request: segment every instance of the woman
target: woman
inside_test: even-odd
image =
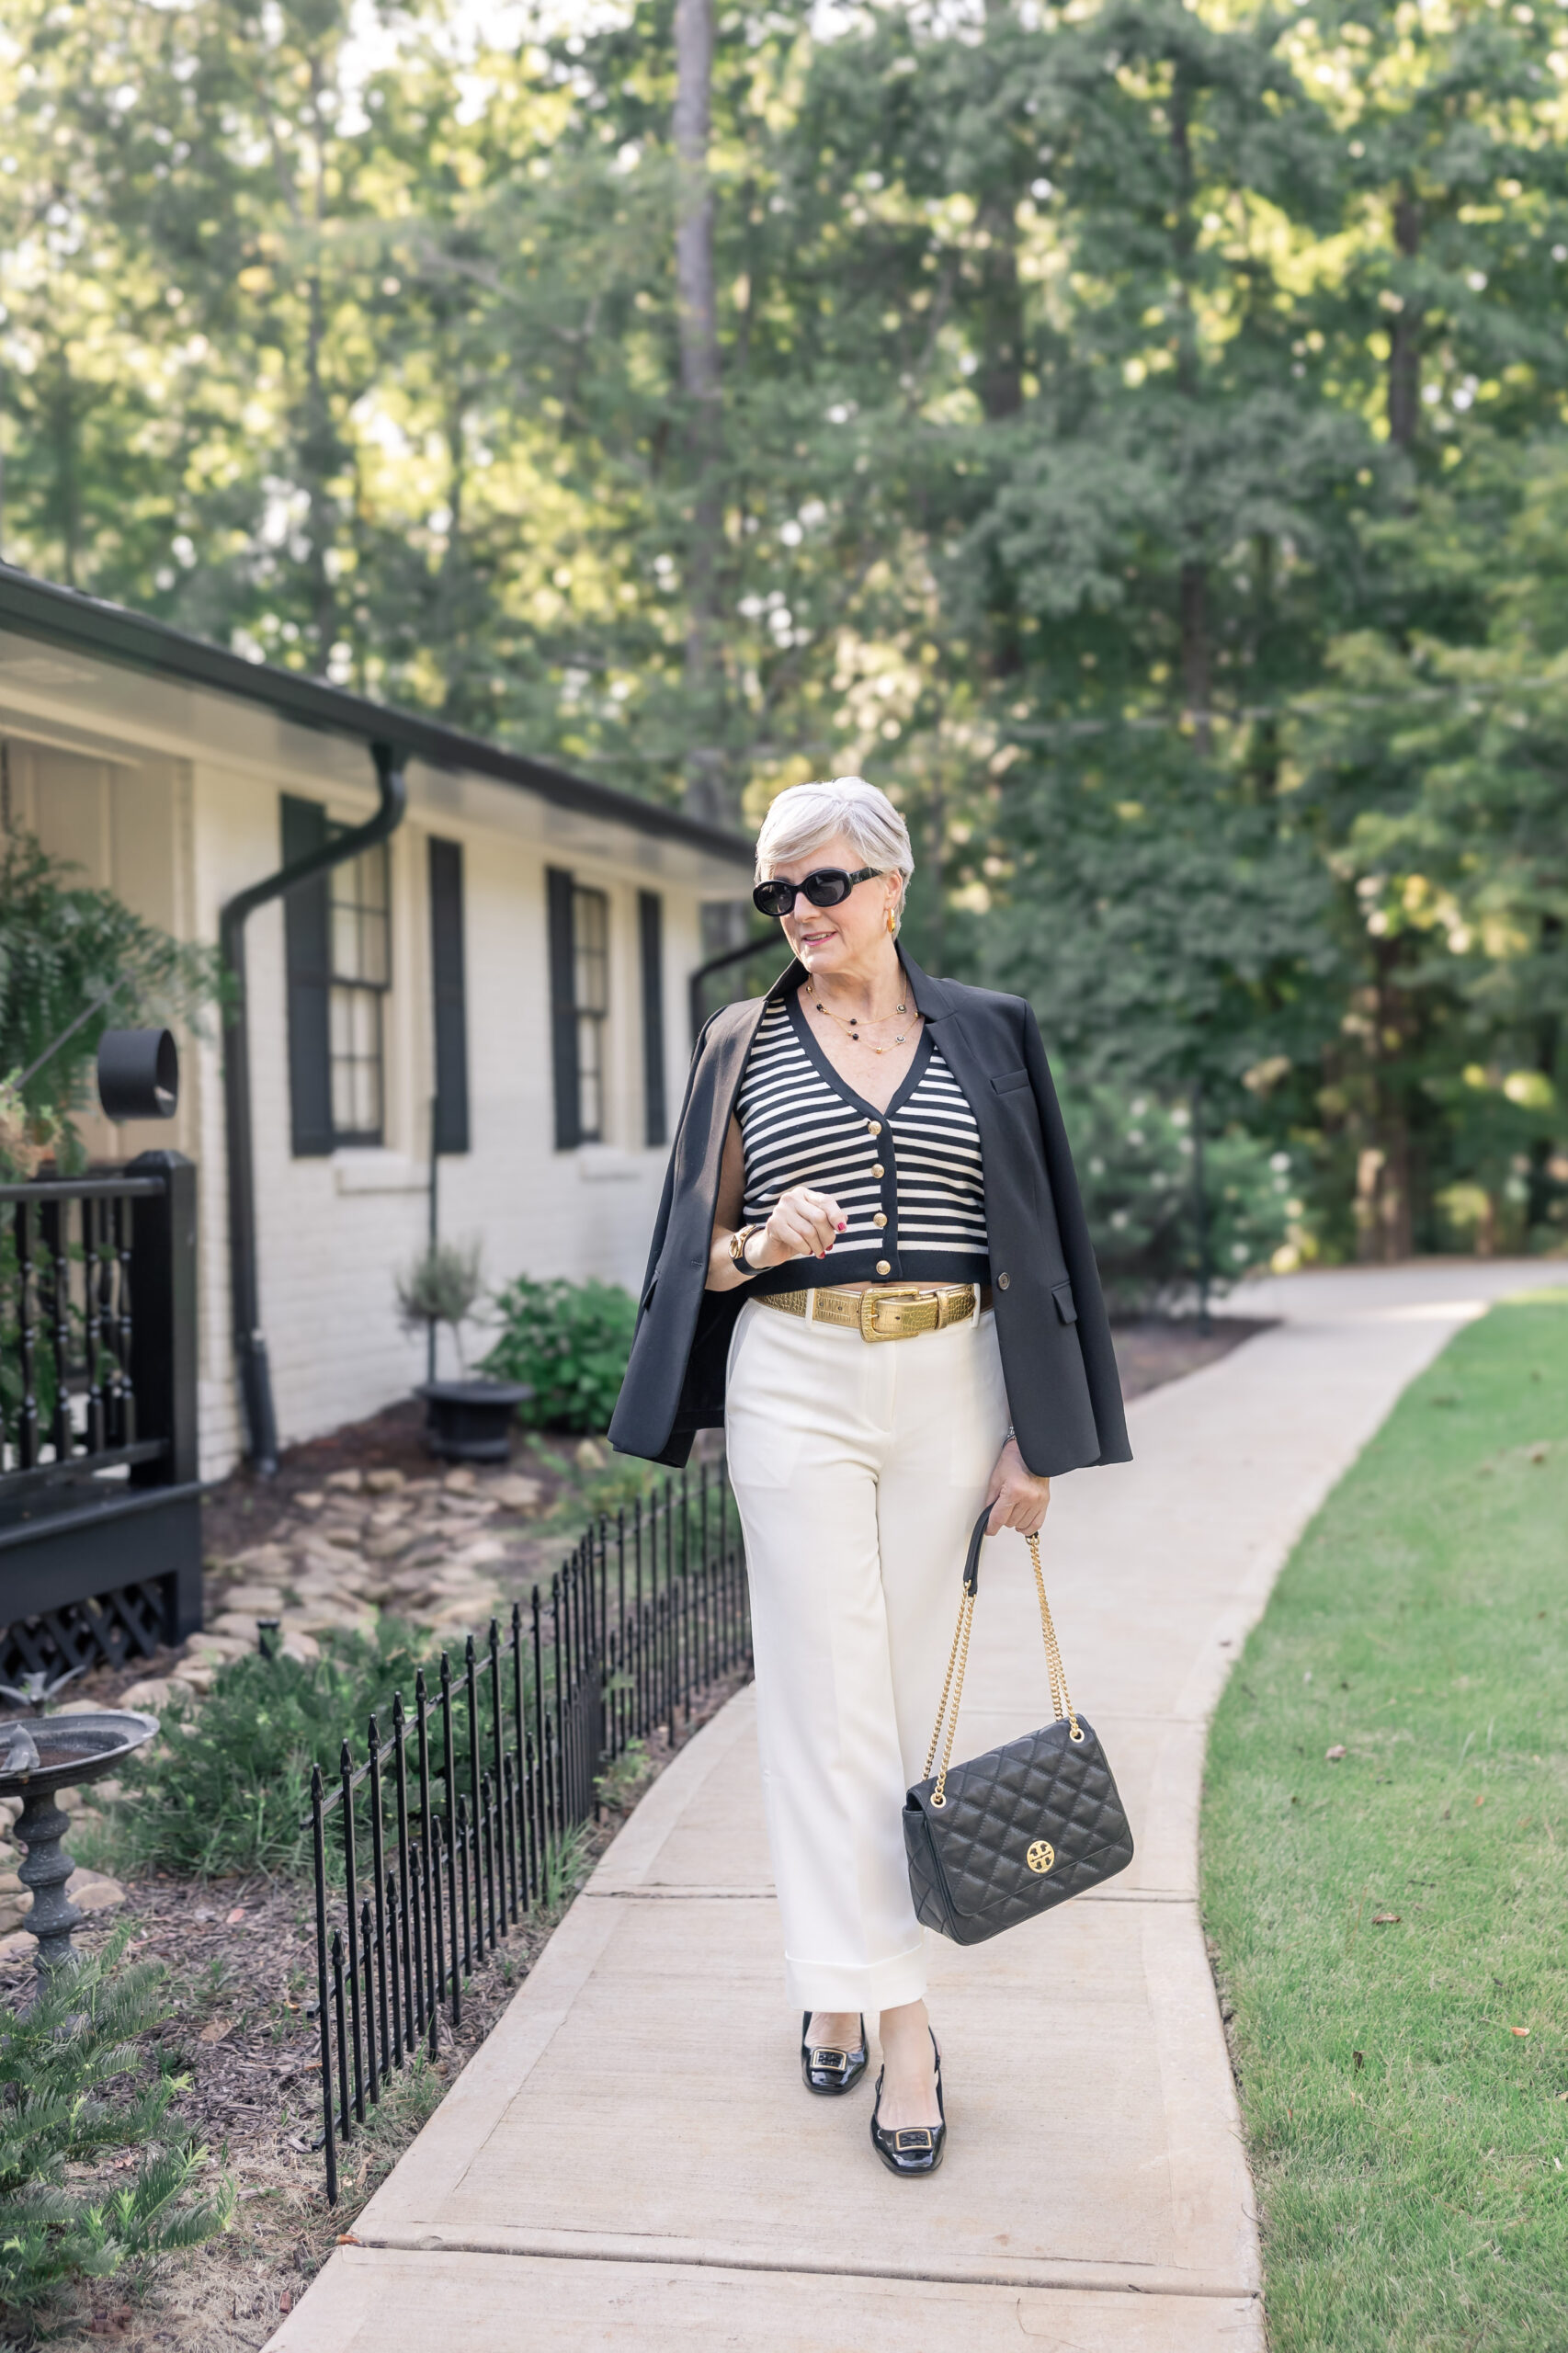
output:
[[[934,2173],[945,2149],[939,2054],[926,2015],[924,1939],[911,1904],[901,1824],[905,1788],[925,1775],[969,1532],[984,1501],[991,1529],[1040,1529],[1056,1472],[1131,1457],[1109,1333],[1073,1168],[1037,1026],[1024,1001],[927,977],[895,945],[913,863],[904,821],[881,792],[856,777],[788,789],[772,802],[757,842],[756,904],[779,921],[795,960],[764,999],[727,1006],[706,1026],[696,1053],[661,1204],[631,1363],[610,1430],[618,1448],[672,1464],[686,1461],[695,1429],[723,1423],[751,1582],[762,1770],[791,2005],[802,2010],[802,2075],[812,2092],[841,2096],[866,2072],[865,2014],[877,2012],[881,2056],[870,2138],[889,2169],[907,2177]]]

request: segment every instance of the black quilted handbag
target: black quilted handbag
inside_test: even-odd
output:
[[[978,1582],[980,1551],[990,1506],[975,1524],[969,1545],[959,1618],[926,1767],[927,1777],[906,1794],[903,1824],[915,1911],[923,1924],[962,1945],[977,1944],[1111,1878],[1132,1860],[1133,1841],[1110,1768],[1092,1726],[1076,1713],[1069,1697],[1044,1586],[1038,1537],[1028,1537],[1051,1683],[1053,1721],[1043,1728],[957,1767],[951,1761]],[[931,1776],[947,1720],[941,1768]]]

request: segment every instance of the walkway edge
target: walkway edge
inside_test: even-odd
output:
[[[594,2262],[603,2261],[766,2273],[1014,2288],[1036,2288],[1235,2301],[1258,2296],[1258,2285],[1214,2279],[1169,2268],[1106,2265],[1059,2259],[1042,2263],[998,2260],[919,2264],[857,2262],[792,2253],[787,2261],[772,2252],[713,2241],[516,2229],[404,2225],[368,2235],[361,2227],[354,2234],[356,2245],[392,2251],[433,2255],[464,2253]]]

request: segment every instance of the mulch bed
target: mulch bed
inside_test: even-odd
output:
[[[1124,1395],[1129,1401],[1216,1361],[1247,1340],[1273,1327],[1278,1319],[1215,1315],[1206,1335],[1199,1330],[1195,1318],[1168,1319],[1150,1318],[1114,1325],[1113,1339]]]

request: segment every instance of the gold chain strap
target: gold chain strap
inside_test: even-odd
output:
[[[966,1590],[962,1598],[954,1641],[957,1673],[951,1711],[948,1722],[941,1765],[931,1803],[938,1810],[946,1804],[945,1788],[955,1739],[973,1613],[975,1596]],[[933,1756],[942,1726],[942,1720],[939,1714],[932,1743]],[[944,1694],[943,1709],[946,1713],[946,1698]],[[931,1768],[927,1759],[927,1775]]]
[[[960,1638],[966,1631],[966,1606],[971,1598],[966,1590],[960,1597],[960,1607],[949,1654],[937,1716],[933,1731],[925,1767],[925,1779],[931,1777],[960,1651]]]
[[[1066,1719],[1070,1726],[1070,1735],[1074,1744],[1081,1744],[1084,1738],[1068,1690],[1062,1662],[1044,1585],[1039,1535],[1034,1533],[1027,1539],[1034,1574],[1051,1688],[1053,1720]]]
[[[937,1714],[926,1763],[926,1777],[929,1779],[940,1743],[943,1754],[931,1804],[936,1811],[946,1807],[946,1782],[951,1762],[961,1698],[976,1596],[966,1589],[962,1596]],[[1056,1633],[1045,1590],[1038,1533],[1027,1537],[1035,1580],[1050,1681],[1053,1721],[1067,1720],[1072,1741],[1080,1745],[1085,1738],[1069,1694]]]

